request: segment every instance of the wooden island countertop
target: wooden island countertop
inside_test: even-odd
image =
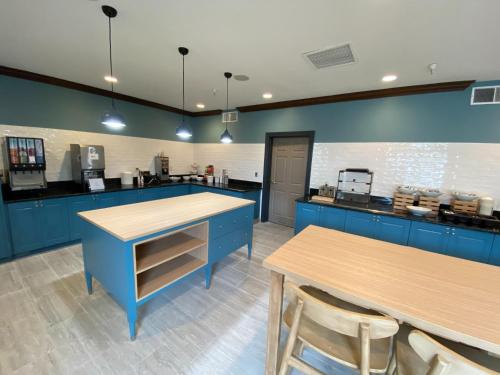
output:
[[[380,311],[423,330],[454,341],[461,342],[500,355],[500,267],[465,260],[333,230],[310,225],[263,261],[264,266],[272,271],[268,333],[268,352],[266,374],[274,374],[276,370],[283,293],[282,289],[283,279],[288,277],[304,285],[311,285],[354,304]]]
[[[123,241],[128,241],[169,229],[242,207],[255,204],[255,201],[206,192],[204,193],[194,194],[114,207],[82,212],[78,213],[80,217]]]

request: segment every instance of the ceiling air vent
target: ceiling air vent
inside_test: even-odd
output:
[[[351,44],[347,43],[342,45],[304,53],[304,55],[306,58],[315,68],[320,69],[332,66],[335,66],[349,64],[356,62],[350,45]]]
[[[500,86],[487,86],[483,87],[474,87],[472,91],[471,101],[471,105],[497,104],[500,104]]]
[[[238,122],[238,111],[227,111],[222,113],[222,123],[231,123]]]

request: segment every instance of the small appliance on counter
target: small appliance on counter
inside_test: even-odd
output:
[[[46,163],[44,149],[44,143],[43,139],[37,138],[9,137],[5,137],[5,168],[8,173],[10,186],[13,191],[22,190],[43,189],[47,187],[47,183],[45,175]]]
[[[92,180],[92,185],[97,187],[104,186],[105,170],[105,162],[104,147],[99,145],[87,145],[71,144],[70,148],[73,182],[84,185],[88,187],[90,183],[89,179]]]
[[[312,201],[314,201],[332,203],[335,201],[335,192],[336,190],[334,186],[330,186],[326,183],[323,185],[319,186],[318,193],[318,195],[313,195],[311,198]]]
[[[169,179],[169,157],[164,156],[161,154],[162,155],[155,156],[154,160],[156,176],[157,175],[161,181],[168,181]]]
[[[133,185],[133,176],[132,172],[126,171],[121,173],[121,185],[126,186]]]
[[[227,169],[223,169],[222,172],[220,183],[226,185],[228,185],[229,181],[229,178]]]
[[[339,170],[336,199],[339,200],[361,203],[368,203],[370,200],[373,177],[373,172],[371,172],[367,169],[349,168],[344,170]]]
[[[493,213],[494,206],[494,202],[493,198],[489,197],[483,197],[481,198],[480,199],[480,205],[479,214],[482,215],[491,216]]]

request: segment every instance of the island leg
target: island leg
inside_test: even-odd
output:
[[[127,316],[129,327],[130,338],[131,340],[135,340],[136,336],[136,328],[137,310],[135,306],[133,308],[129,308],[127,311]]]
[[[251,259],[252,251],[252,236],[250,236],[250,237],[247,244],[248,259]]]
[[[251,259],[252,252],[253,236],[253,221],[251,221],[248,228],[248,240],[247,244],[248,254],[248,259]]]
[[[267,346],[265,370],[265,375],[274,375],[278,373],[278,357],[280,336],[282,315],[283,299],[283,291],[284,275],[271,270],[271,288],[269,296],[268,318],[267,337]]]
[[[89,272],[85,271],[85,276],[86,284],[88,292],[89,295],[93,293],[92,280],[92,276]]]
[[[205,277],[206,289],[209,289],[211,284],[212,270],[212,266],[211,264],[207,264],[205,268]]]

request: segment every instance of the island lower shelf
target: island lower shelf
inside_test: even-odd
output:
[[[185,276],[205,266],[208,261],[208,222],[202,222],[202,223],[191,226],[164,236],[153,238],[134,244],[135,262],[136,286],[136,301],[139,301]]]

